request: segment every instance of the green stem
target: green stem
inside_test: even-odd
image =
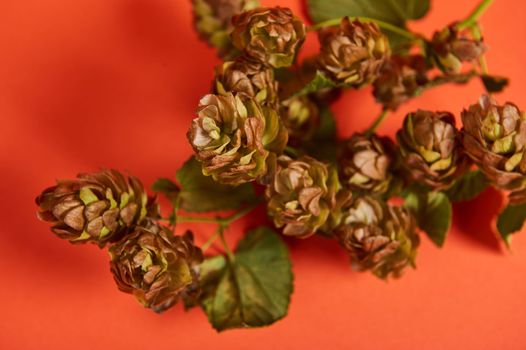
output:
[[[256,208],[260,204],[259,200],[246,207],[241,210],[230,216],[224,218],[218,217],[214,218],[204,217],[195,217],[177,216],[176,223],[193,223],[191,222],[200,223],[215,223],[220,225],[224,227],[228,225],[246,215]]]
[[[486,11],[488,7],[492,4],[494,0],[482,0],[481,2],[466,19],[456,25],[457,29],[461,30],[464,29],[469,28],[476,24],[481,15]]]
[[[219,226],[217,231],[222,243],[226,253],[230,261],[234,261],[235,259],[234,255],[230,248],[231,247],[229,247],[224,235],[224,226]]]
[[[479,59],[479,63],[481,70],[482,74],[486,74],[485,75],[489,74],[489,71],[487,63],[485,54],[482,54]],[[473,36],[476,40],[482,40],[482,31],[477,22],[476,24],[471,27],[471,31]]]
[[[300,154],[298,150],[290,146],[286,146],[285,151],[289,156],[296,158],[298,158]]]
[[[200,223],[216,223],[220,222],[221,218],[194,217],[176,216],[176,221],[178,224],[181,223],[193,223],[191,222]]]
[[[412,40],[416,41],[421,39],[419,36],[404,29],[383,21],[366,17],[351,17],[347,17],[351,20],[358,20],[362,22],[372,22],[377,24],[381,28],[394,33],[398,34]],[[341,17],[337,19],[333,19],[318,23],[318,24],[314,25],[309,28],[310,31],[314,31],[320,29],[324,27],[329,27],[339,25],[342,19]]]
[[[209,237],[209,238],[201,247],[202,252],[204,253],[215,241],[219,236],[220,235],[219,230],[220,232],[220,227],[218,227],[218,228],[214,233],[213,235]]]
[[[375,120],[373,123],[365,133],[366,136],[371,136],[375,131],[380,124],[385,120],[389,113],[390,112],[386,109],[383,109],[381,113]]]

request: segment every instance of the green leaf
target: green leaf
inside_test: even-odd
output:
[[[177,172],[176,177],[182,188],[179,195],[181,208],[189,212],[207,212],[225,210],[237,209],[248,203],[254,202],[256,198],[253,186],[250,184],[244,184],[236,187],[220,184],[216,182],[210,177],[203,175],[201,164],[193,157],[185,163],[181,169]]]
[[[316,71],[314,78],[301,89],[301,90],[294,94],[294,97],[297,97],[307,95],[311,93],[314,93],[321,90],[329,88],[336,88],[340,86],[337,82],[335,82],[324,74],[324,73],[320,71]]]
[[[178,186],[171,180],[166,178],[158,178],[153,184],[151,188],[155,192],[164,194],[167,198],[173,201],[175,200],[180,190]]]
[[[513,205],[508,205],[500,214],[497,221],[497,228],[501,237],[508,246],[511,242],[511,235],[516,232],[520,231],[526,219],[526,202],[525,204]]]
[[[489,185],[489,181],[483,173],[479,169],[474,171],[470,171],[465,174],[460,178],[456,180],[452,187],[445,191],[450,200],[455,202],[462,201],[468,201],[473,199],[483,192]]]
[[[405,199],[405,206],[415,214],[419,228],[422,229],[435,244],[440,247],[444,245],[446,237],[451,225],[452,215],[452,209],[451,204],[447,196],[441,192],[410,192]]]
[[[337,152],[337,127],[334,115],[328,106],[320,107],[320,123],[312,140],[305,145],[304,147],[308,154],[316,159],[334,162],[336,160]]]
[[[269,325],[282,318],[287,314],[291,294],[293,289],[291,265],[287,248],[278,234],[269,228],[261,227],[249,232],[246,237],[239,242],[233,262],[222,256],[206,260],[201,266],[201,279],[203,287],[202,306],[214,328],[219,331],[235,328],[259,327]]]
[[[497,93],[502,91],[507,87],[509,83],[509,79],[503,77],[487,75],[483,75],[482,74],[481,79],[487,92],[490,93]]]
[[[312,20],[317,23],[346,16],[357,17],[365,17],[386,22],[405,29],[407,21],[419,19],[425,16],[430,9],[430,0],[330,0],[307,0],[308,11]],[[391,42],[392,46],[403,44],[408,39],[384,30]]]

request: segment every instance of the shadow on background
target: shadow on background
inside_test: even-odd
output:
[[[494,227],[494,222],[503,205],[503,199],[501,194],[493,188],[489,188],[472,201],[463,202],[454,204],[453,209],[453,224],[457,229],[455,233],[475,246],[497,253],[502,253],[501,244],[496,235],[496,230]]]

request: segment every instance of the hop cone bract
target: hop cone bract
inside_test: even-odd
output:
[[[102,247],[109,242],[113,242],[119,239],[137,225],[143,223],[147,217],[155,217],[157,213],[157,205],[152,198],[148,198],[145,189],[138,179],[131,176],[127,178],[115,170],[107,170],[96,173],[78,175],[77,180],[59,180],[56,185],[45,190],[36,198],[36,202],[40,209],[38,216],[41,220],[53,223],[51,230],[61,238],[66,239],[73,243],[93,242]]]
[[[462,142],[468,155],[491,181],[497,187],[503,190],[511,191],[510,199],[512,203],[519,203],[526,202],[526,159],[525,155],[526,149],[526,113],[520,111],[518,107],[511,103],[500,105],[489,96],[482,96],[479,103],[472,105],[462,113],[463,128],[462,133]]]
[[[386,278],[390,276],[399,277],[404,269],[408,266],[413,266],[419,242],[419,238],[415,230],[416,226],[415,221],[411,214],[403,208],[391,206],[370,197],[357,197],[344,212],[341,225],[335,230],[335,234],[340,243],[349,254],[354,267],[361,271],[369,270],[380,278]]]
[[[166,228],[152,225],[147,228],[138,226],[133,232],[111,247],[110,252],[111,259],[110,268],[119,289],[123,292],[133,294],[141,304],[157,312],[161,312],[171,307],[182,298],[194,298],[199,292],[198,276],[199,266],[203,259],[201,250],[193,244],[193,235],[189,232],[182,236],[175,236]]]
[[[241,51],[247,56],[260,62],[275,68],[287,67],[293,64],[298,49],[304,41],[306,31],[304,23],[297,17],[292,12],[289,8],[275,7],[273,8],[258,8],[251,11],[245,12],[233,18],[233,22],[234,29],[231,36],[235,47]]]

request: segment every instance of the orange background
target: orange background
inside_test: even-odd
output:
[[[189,0],[0,0],[0,244],[0,348],[7,349],[119,349],[283,349],[526,349],[526,236],[516,235],[511,254],[503,250],[491,231],[492,219],[503,203],[496,191],[488,190],[477,200],[455,206],[453,229],[443,250],[436,248],[424,236],[419,255],[417,271],[408,271],[402,280],[385,283],[369,275],[351,272],[345,254],[332,242],[317,238],[301,241],[289,240],[295,275],[295,289],[288,317],[269,328],[254,330],[236,330],[217,335],[198,308],[186,313],[178,306],[160,316],[140,307],[133,298],[118,291],[108,270],[108,253],[93,246],[73,246],[56,238],[35,217],[34,197],[57,178],[71,178],[78,172],[113,167],[133,173],[150,185],[157,176],[171,177],[191,152],[184,136],[200,96],[208,91],[217,59],[213,51],[197,40],[191,24]],[[510,88],[498,99],[512,100],[526,108],[525,2],[514,0],[497,0],[482,20],[490,50],[488,56],[490,71],[513,78]],[[483,89],[478,81],[466,87],[446,87],[430,91],[392,116],[378,131],[393,134],[407,111],[421,107],[456,112],[475,101]],[[370,90],[348,92],[335,106],[342,137],[363,129],[380,110],[370,96]],[[468,14],[478,0],[435,0],[429,17],[413,27],[426,34]],[[234,226],[229,236],[234,242],[242,229],[265,221],[263,211]],[[300,1],[262,0],[263,5],[285,5],[302,14]],[[193,226],[200,243],[213,228],[205,225]],[[305,52],[316,52],[316,38],[309,38]]]

